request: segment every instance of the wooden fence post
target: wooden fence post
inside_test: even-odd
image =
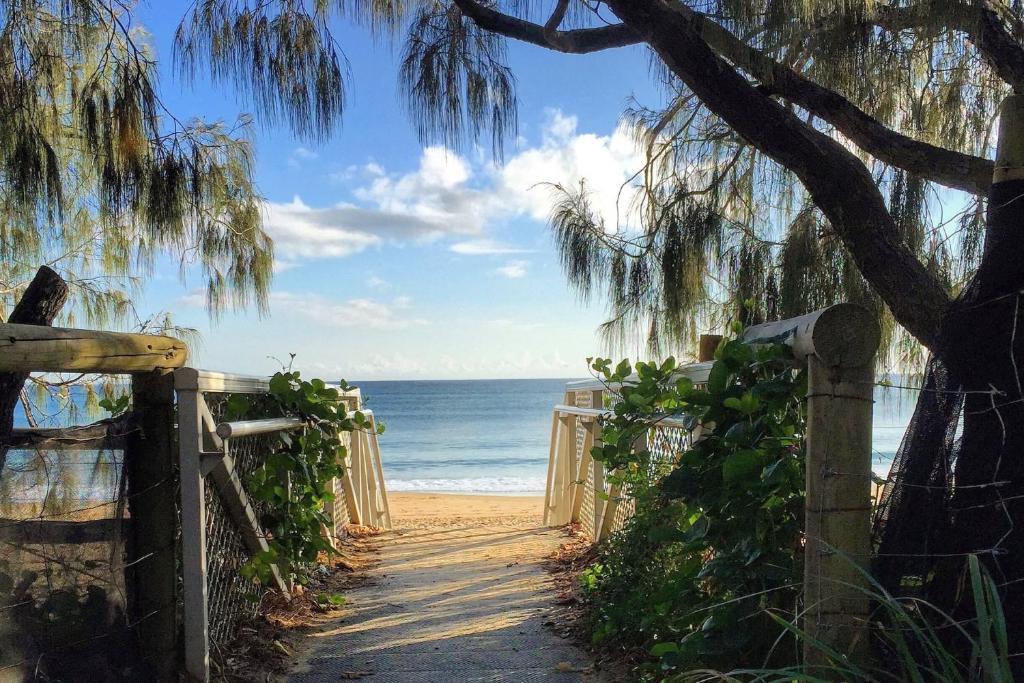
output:
[[[206,578],[207,562],[205,484],[201,461],[203,424],[201,407],[202,395],[197,389],[181,387],[179,383],[178,393],[179,455],[182,544],[183,598],[185,675],[188,681],[206,682],[209,677],[209,629],[208,590]]]
[[[545,488],[545,496],[543,516],[543,524],[546,526],[551,526],[551,513],[553,505],[554,492],[553,488],[555,467],[557,455],[559,432],[559,426],[558,411],[552,412],[552,422],[549,445],[549,457]]]
[[[143,658],[149,663],[157,681],[176,680],[178,623],[177,618],[177,560],[176,535],[177,519],[175,495],[174,383],[172,374],[166,370],[135,374],[132,378],[133,410],[137,427],[129,434],[124,455],[127,480],[129,519],[126,567],[129,621],[136,624]]]
[[[867,649],[870,608],[867,577],[862,572],[868,569],[871,551],[871,466],[873,367],[828,367],[815,356],[808,356],[808,374],[806,454],[805,586],[805,628],[809,635],[804,644],[805,663],[811,667],[826,663],[826,658],[819,648],[810,645],[810,640],[818,640],[840,651],[857,657]]]
[[[864,308],[850,304],[840,304],[793,319],[753,326],[742,337],[750,343],[780,343],[789,346],[797,362],[806,362],[808,370],[806,467],[804,606],[804,659],[809,668],[825,663],[824,654],[812,644],[815,640],[857,659],[862,658],[868,644],[869,582],[864,572],[870,559],[871,473],[871,443],[874,373],[874,358],[880,342],[880,329],[876,318]]]
[[[698,362],[709,362],[714,360],[714,355],[717,348],[723,339],[722,335],[705,334],[699,336]]]

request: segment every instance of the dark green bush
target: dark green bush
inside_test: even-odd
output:
[[[592,367],[609,384],[625,383],[612,417],[603,423],[604,445],[592,451],[636,503],[636,511],[625,527],[602,546],[598,562],[581,577],[589,598],[593,640],[648,650],[653,658],[644,675],[661,676],[696,667],[725,668],[764,664],[770,651],[792,653],[792,648],[778,642],[780,628],[768,611],[783,615],[796,613],[802,572],[801,534],[804,499],[802,399],[806,391],[804,376],[786,363],[784,347],[752,347],[736,340],[720,345],[707,386],[697,387],[687,379],[676,379],[673,358],[662,364],[636,363],[634,380],[625,381],[634,369],[627,360],[612,368],[610,360],[592,360]],[[653,462],[644,437],[663,416],[685,417],[699,432],[699,437],[672,462]]]

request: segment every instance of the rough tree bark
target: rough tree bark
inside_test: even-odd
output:
[[[978,553],[1004,588],[1004,608],[1011,640],[1024,635],[1024,457],[1024,378],[1021,373],[1024,368],[1024,264],[1024,95],[1015,95],[1006,99],[1001,110],[998,155],[989,201],[983,258],[975,276],[952,306],[944,322],[939,354],[965,392],[962,445],[955,464],[956,489],[951,504],[954,553]],[[962,590],[964,569],[963,557],[954,557],[940,564],[936,593],[960,598],[959,605],[970,613],[970,593]]]
[[[69,292],[67,284],[56,272],[46,266],[42,266],[38,271],[9,317],[7,322],[32,325],[51,325],[67,300]],[[13,428],[13,418],[23,386],[28,377],[28,373],[0,373],[0,477],[3,470]]]

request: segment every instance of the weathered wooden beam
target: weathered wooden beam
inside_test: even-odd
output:
[[[99,543],[109,543],[122,521],[118,519],[103,519],[80,521],[37,519],[27,519],[19,520],[0,518],[0,540],[18,544],[44,544],[49,545]]]
[[[173,337],[63,328],[56,328],[8,323],[0,325],[0,372],[74,372],[133,373],[175,368],[184,365],[188,355],[186,343]]]
[[[11,449],[48,449],[71,450],[124,450],[127,440],[126,435],[130,429],[130,420],[117,418],[87,425],[62,428],[21,428],[12,430],[9,445]]]
[[[881,331],[876,316],[859,305],[843,303],[790,319],[753,326],[746,330],[740,338],[748,343],[761,344],[779,343],[790,347],[795,358],[802,362],[809,356],[815,356],[829,367],[861,367],[872,361],[880,343]]]

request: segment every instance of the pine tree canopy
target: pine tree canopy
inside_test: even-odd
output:
[[[650,77],[662,87],[663,102],[634,102],[625,113],[648,160],[624,190],[619,225],[606,225],[591,204],[586,185],[556,186],[551,224],[567,277],[582,295],[604,294],[611,308],[605,330],[612,341],[634,341],[638,329],[655,352],[687,344],[699,330],[721,326],[723,314],[747,323],[799,314],[838,301],[862,302],[882,315],[890,353],[883,362],[904,366],[935,341],[944,308],[974,275],[981,258],[998,105],[1011,90],[1024,84],[1024,20],[1020,3],[991,0],[620,0],[495,1],[453,0],[416,4],[405,45],[402,81],[414,118],[425,138],[446,141],[486,129],[499,136],[514,130],[514,81],[503,61],[503,40],[517,40],[551,50],[577,54],[638,46],[651,52]],[[626,96],[631,84],[608,84]]]
[[[652,348],[679,346],[726,315],[748,322],[800,313],[839,300],[862,302],[883,314],[895,363],[934,343],[943,309],[971,278],[981,260],[998,104],[1011,90],[1024,86],[1024,10],[1016,0],[688,0],[198,0],[186,6],[175,37],[177,73],[184,79],[205,78],[233,87],[250,104],[256,121],[282,124],[304,139],[323,140],[339,125],[345,104],[346,57],[331,28],[350,20],[403,46],[399,89],[420,137],[453,146],[487,139],[498,156],[516,129],[515,76],[506,61],[508,39],[574,55],[613,49],[647,49],[651,55],[648,77],[661,85],[662,102],[634,102],[625,112],[648,159],[624,192],[619,225],[606,225],[594,209],[586,186],[553,186],[552,227],[566,273],[581,295],[603,294],[611,306],[606,331],[616,340],[640,328]],[[18,0],[5,3],[0,94],[5,111],[0,139],[4,305],[8,305],[37,263],[54,263],[83,295],[75,312],[94,323],[129,311],[128,292],[162,251],[199,266],[207,281],[209,306],[265,304],[272,260],[253,177],[249,118],[233,123],[180,120],[162,104],[156,89],[154,60],[130,3],[93,0]],[[607,85],[628,95],[630,83]]]

